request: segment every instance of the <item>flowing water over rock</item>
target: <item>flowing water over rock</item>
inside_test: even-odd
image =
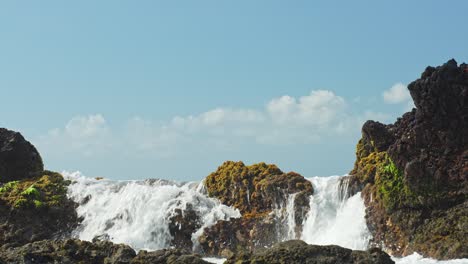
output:
[[[78,173],[64,173],[65,176],[73,181],[69,188],[69,196],[79,204],[77,208],[78,216],[83,218],[82,224],[75,232],[76,236],[83,240],[91,240],[96,237],[118,243],[125,243],[136,249],[144,249],[155,250],[169,247],[173,238],[170,231],[171,219],[179,212],[185,213],[189,208],[194,211],[196,216],[192,221],[199,221],[199,228],[192,234],[192,241],[195,242],[197,237],[204,228],[213,224],[220,220],[226,220],[232,217],[240,217],[240,213],[233,208],[223,205],[218,201],[204,195],[196,183],[189,183],[179,184],[174,182],[162,180],[122,181],[98,180],[84,177]]]
[[[302,237],[303,240],[310,244],[325,245],[337,245],[348,248],[359,250],[366,250],[370,239],[370,233],[368,232],[365,220],[365,208],[359,192],[348,199],[345,192],[346,188],[341,188],[340,182],[341,177],[337,176],[330,177],[314,177],[309,179],[313,184],[315,192],[311,199],[310,203],[311,209],[305,222]]]
[[[117,243],[125,243],[136,249],[145,249],[154,250],[170,247],[174,237],[170,229],[173,217],[185,212],[194,212],[195,218],[199,223],[191,235],[191,239],[195,247],[199,236],[205,227],[213,225],[219,220],[227,220],[240,217],[239,211],[221,204],[218,200],[206,196],[203,185],[196,183],[179,183],[163,180],[123,181],[99,180],[84,177],[79,172],[63,174],[73,182],[69,188],[69,196],[79,204],[78,215],[84,219],[81,226],[75,230],[75,235],[79,238],[85,240],[91,240],[96,237],[110,240]],[[310,201],[310,210],[303,223],[301,239],[310,244],[325,245],[337,245],[352,249],[367,250],[371,238],[365,219],[365,207],[360,193],[350,196],[346,192],[346,182],[340,183],[343,177],[337,176],[329,177],[314,177],[307,179],[312,182],[315,192]],[[294,205],[295,194],[291,194],[282,206],[275,209],[287,231],[280,240],[287,240],[297,238]],[[424,258],[417,253],[403,258],[393,258],[397,264],[430,264],[434,263],[455,264],[468,263],[468,259],[441,261]],[[222,259],[210,259],[221,263]]]

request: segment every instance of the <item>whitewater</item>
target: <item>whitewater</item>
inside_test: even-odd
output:
[[[203,183],[192,182],[182,183],[158,179],[123,181],[115,181],[104,179],[97,179],[86,177],[78,172],[63,172],[64,176],[72,182],[68,190],[68,196],[78,203],[77,213],[82,220],[81,225],[75,230],[73,235],[80,239],[90,241],[94,238],[106,239],[116,243],[126,243],[135,249],[156,250],[170,247],[171,236],[169,226],[171,218],[189,206],[201,217],[201,227],[192,234],[192,241],[196,247],[198,238],[202,233],[204,228],[214,225],[218,220],[226,220],[242,216],[238,210],[222,204],[216,199],[207,196]],[[314,177],[308,178],[314,188],[314,194],[310,199],[310,210],[303,224],[303,231],[301,237],[296,237],[293,205],[294,201],[294,194],[289,197],[283,208],[276,208],[288,230],[280,240],[301,239],[310,244],[323,245],[336,245],[357,250],[364,250],[368,248],[371,235],[367,228],[365,217],[365,206],[359,192],[351,197],[346,191],[347,187],[339,183],[342,176],[331,176],[329,177]],[[393,258],[397,264],[455,264],[468,263],[468,259],[441,261],[425,258],[415,253],[403,258]],[[222,259],[205,259],[215,263],[222,263]]]

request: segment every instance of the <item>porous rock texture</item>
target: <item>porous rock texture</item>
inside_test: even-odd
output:
[[[373,245],[383,246],[393,255],[408,255],[414,252],[418,252],[426,256],[441,259],[468,258],[468,97],[468,73],[466,64],[458,65],[454,59],[438,67],[427,67],[420,78],[407,86],[416,108],[405,114],[393,124],[387,125],[372,121],[366,122],[362,129],[362,137],[357,146],[355,167],[351,172],[349,188],[351,194],[361,190],[366,206],[366,218],[368,226],[373,235]]]

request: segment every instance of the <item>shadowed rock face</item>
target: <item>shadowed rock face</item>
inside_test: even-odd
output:
[[[151,252],[140,251],[137,255],[133,249],[126,245],[120,244],[116,244],[106,241],[100,241],[92,243],[75,239],[70,239],[61,241],[53,241],[47,240],[31,243],[20,247],[12,248],[0,247],[0,263],[50,264],[57,263],[66,264],[85,263],[102,264],[107,263],[130,264],[156,263],[181,264],[208,264],[208,262],[203,261],[200,256],[192,254],[188,252],[176,249],[168,249]]]
[[[293,240],[281,243],[280,243],[269,249],[267,249],[253,253],[240,253],[229,258],[226,263],[228,264],[267,263],[273,264],[278,263],[300,264],[304,263],[317,264],[335,263],[350,264],[389,264],[394,263],[391,259],[389,255],[379,249],[375,248],[365,251],[355,251],[337,246],[323,246],[309,245],[302,241],[298,240]]]
[[[243,216],[239,219],[232,219],[228,221],[220,221],[213,226],[206,229],[199,239],[201,251],[207,254],[228,256],[240,249],[254,249],[269,246],[280,241],[286,234],[284,212],[288,200],[294,195],[294,219],[297,228],[294,232],[296,237],[300,236],[303,221],[309,209],[309,198],[313,191],[312,184],[302,176],[294,172],[284,173],[277,166],[263,163],[246,166],[241,162],[227,161],[219,167],[217,171],[207,176],[204,182],[209,196],[219,199],[222,203],[239,209]]]
[[[39,175],[44,169],[41,157],[35,147],[27,141],[24,138],[20,133],[8,130],[4,128],[0,128],[0,183],[2,183],[34,177]]]
[[[350,192],[354,193],[361,190],[367,207],[366,217],[376,245],[385,245],[394,255],[406,255],[416,251],[435,258],[468,258],[468,250],[466,240],[468,236],[468,208],[467,203],[468,187],[468,72],[465,63],[459,66],[453,59],[438,67],[428,67],[419,79],[407,86],[417,108],[405,114],[393,124],[387,125],[372,121],[366,122],[362,129],[362,137],[357,146],[355,165],[350,178]]]

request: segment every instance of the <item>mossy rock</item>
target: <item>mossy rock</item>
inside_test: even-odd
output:
[[[78,224],[79,220],[76,211],[77,204],[71,200],[67,198],[67,187],[70,182],[66,180],[58,173],[47,171],[43,171],[40,176],[6,183],[0,186],[0,244],[7,246],[19,246],[30,242],[61,237],[69,237]]]
[[[243,217],[226,221],[219,221],[214,225],[205,229],[198,241],[203,252],[214,255],[221,255],[227,257],[233,252],[238,252],[271,246],[285,236],[288,231],[284,228],[285,210],[287,202],[294,197],[294,212],[296,227],[294,231],[296,237],[300,237],[302,224],[310,208],[309,200],[313,192],[312,183],[296,172],[283,173],[277,166],[272,164],[260,163],[248,166],[241,162],[226,161],[216,171],[207,176],[204,182],[209,196],[217,198],[224,204],[235,207],[240,210]]]
[[[247,166],[242,162],[225,161],[217,170],[206,177],[204,181],[209,196],[217,198],[224,204],[238,208],[242,214],[247,214],[253,216],[257,214],[263,214],[272,210],[280,200],[285,200],[287,195],[295,193],[304,193],[310,196],[313,192],[312,184],[302,176],[294,172],[286,173],[282,172],[277,166],[272,164],[260,163]]]
[[[13,209],[30,208],[42,209],[59,206],[66,199],[67,186],[69,182],[65,180],[59,173],[48,171],[44,171],[41,176],[39,176],[18,181],[13,181],[6,183],[0,187],[0,201],[2,201],[8,206]]]

